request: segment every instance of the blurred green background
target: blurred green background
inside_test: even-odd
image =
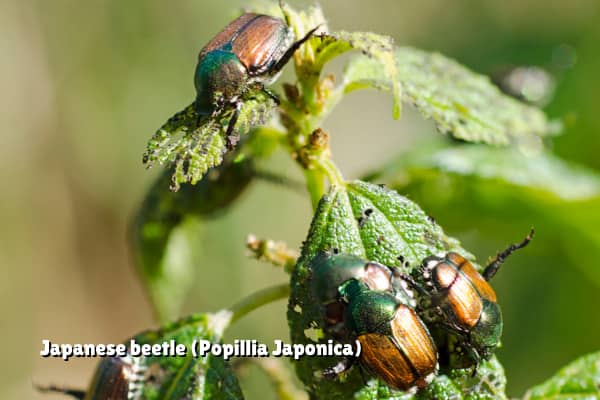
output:
[[[0,5],[1,98],[0,177],[2,183],[0,209],[0,293],[2,352],[0,371],[0,399],[61,398],[34,392],[32,383],[86,386],[98,360],[77,358],[67,362],[39,358],[42,338],[69,343],[115,343],[155,324],[132,263],[126,239],[127,226],[157,171],[145,172],[140,159],[147,139],[168,117],[191,102],[194,95],[192,76],[198,49],[239,12],[242,2],[130,0],[126,1],[4,0]],[[600,170],[600,121],[597,110],[600,90],[600,6],[598,0],[455,1],[335,0],[322,3],[332,29],[368,30],[392,35],[397,43],[439,51],[485,74],[510,64],[540,65],[557,76],[556,96],[547,109],[552,116],[569,116],[566,134],[553,141],[556,154]],[[598,237],[600,218],[598,203],[569,205],[542,212],[520,202],[496,204],[486,218],[437,203],[428,208],[427,194],[419,190],[407,194],[426,208],[450,234],[460,238],[482,261],[510,242],[520,239],[532,224],[539,232],[532,246],[510,260],[494,282],[505,316],[504,346],[498,353],[509,378],[508,393],[516,397],[579,355],[600,349]],[[207,222],[197,246],[201,271],[184,313],[218,310],[259,288],[288,280],[282,272],[247,258],[244,243],[247,233],[284,240],[298,248],[308,229],[311,214],[309,198],[258,181],[224,217]],[[350,95],[326,122],[335,158],[347,177],[355,178],[433,135],[433,126],[408,109],[400,122],[391,120],[391,99],[384,94],[368,91]],[[288,338],[283,300],[251,315],[233,328],[229,338]],[[248,398],[265,398],[265,377],[251,369],[241,382]],[[299,177],[296,165],[278,155],[270,165],[290,176]],[[289,69],[280,82],[291,76]]]

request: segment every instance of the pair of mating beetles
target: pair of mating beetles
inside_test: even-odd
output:
[[[321,304],[326,329],[330,335],[341,340],[358,340],[362,349],[359,361],[363,368],[393,388],[401,390],[426,387],[438,372],[438,350],[443,366],[451,368],[464,368],[473,366],[475,372],[478,362],[491,356],[499,344],[502,331],[502,315],[494,291],[488,282],[496,273],[503,262],[512,252],[527,245],[533,236],[533,231],[520,243],[512,245],[497,255],[481,274],[461,255],[451,252],[438,256],[427,257],[411,275],[402,273],[399,268],[386,266],[350,255],[324,251],[312,261],[312,277],[310,283],[312,294]],[[323,371],[325,377],[335,377],[350,368],[357,359],[346,359],[337,365]],[[435,341],[429,331],[435,332]]]

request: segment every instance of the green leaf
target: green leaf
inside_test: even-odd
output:
[[[524,397],[525,400],[559,400],[600,399],[600,353],[593,353],[580,358],[576,360],[562,369],[554,376],[547,381],[527,391]]]
[[[380,171],[366,176],[366,180],[387,184],[397,190],[408,193],[432,214],[443,216],[446,228],[458,231],[464,230],[466,221],[472,221],[489,235],[504,229],[506,223],[521,224],[523,231],[533,226],[544,235],[545,241],[557,241],[579,269],[600,287],[600,269],[590,267],[590,262],[581,262],[581,254],[585,254],[592,260],[600,256],[600,232],[597,227],[600,223],[600,176],[593,171],[567,162],[548,153],[531,154],[512,148],[491,148],[487,146],[466,144],[442,149],[437,146],[401,156]]]
[[[169,119],[154,135],[149,141],[143,157],[143,163],[149,168],[157,163],[161,165],[168,164],[174,166],[171,187],[172,191],[177,191],[182,183],[196,184],[210,168],[220,165],[227,150],[227,139],[225,135],[233,110],[216,117],[200,117],[197,113],[193,103]],[[248,133],[252,127],[265,124],[270,117],[274,102],[261,93],[256,93],[253,98],[249,98],[243,102],[238,120],[233,131],[233,135],[242,135]]]
[[[124,343],[129,346],[132,339],[139,345],[149,344],[150,345],[174,342],[176,345],[183,344],[186,348],[186,356],[146,356],[130,357],[135,361],[136,369],[143,378],[138,389],[129,388],[137,394],[131,398],[142,398],[148,400],[160,399],[165,400],[191,399],[198,400],[237,400],[243,398],[237,379],[231,370],[229,363],[222,358],[214,356],[210,353],[205,357],[194,357],[191,349],[195,341],[204,340],[214,343],[219,343],[224,328],[228,325],[231,314],[225,311],[215,314],[197,314],[164,326],[160,330],[142,332]],[[106,385],[112,382],[102,382],[102,371],[106,365],[100,362],[96,375],[96,379],[90,388],[91,394],[96,394],[98,388],[95,384]]]
[[[311,343],[314,336],[320,337],[321,342],[330,338],[322,335],[324,324],[319,304],[309,289],[312,274],[310,261],[321,251],[336,248],[341,252],[352,254],[388,265],[406,268],[400,264],[397,257],[401,255],[410,263],[409,269],[417,267],[425,257],[439,252],[456,251],[472,260],[473,256],[463,249],[456,240],[445,235],[442,229],[414,203],[395,192],[380,186],[359,181],[348,183],[345,187],[334,186],[319,204],[300,258],[292,274],[290,299],[288,307],[288,319],[292,341],[296,343]],[[372,378],[366,386],[357,367],[353,369],[345,382],[320,378],[315,373],[333,365],[338,361],[334,358],[304,357],[296,363],[297,374],[315,398],[346,399],[351,398],[368,399],[415,398],[391,390],[385,385]],[[426,394],[421,394],[419,398],[443,398],[455,394],[457,399],[466,398],[503,398],[505,380],[502,367],[493,359],[479,367],[476,377],[470,378],[470,371],[455,371],[451,376],[441,375],[436,378]],[[362,218],[366,209],[374,210],[359,224],[357,219]]]
[[[146,196],[133,222],[131,233],[132,243],[139,273],[152,302],[159,320],[164,321],[176,317],[193,281],[194,271],[194,249],[198,249],[202,219],[211,217],[231,204],[247,187],[253,175],[252,163],[247,159],[238,163],[227,161],[219,167],[210,171],[205,178],[196,186],[185,186],[177,193],[170,192],[168,188],[171,172],[167,170],[158,178]]]
[[[556,131],[558,127],[548,122],[543,112],[505,95],[484,76],[476,74],[454,61],[437,53],[431,53],[408,47],[400,47],[395,50],[397,74],[395,79],[390,79],[390,75],[383,70],[380,64],[368,57],[360,56],[352,60],[345,71],[343,83],[346,92],[367,87],[388,90],[393,87],[394,95],[399,92],[396,86],[402,86],[402,100],[416,107],[425,118],[431,118],[440,132],[465,141],[501,145],[506,145],[515,140],[535,136],[543,136]]]
[[[353,32],[339,31],[322,36],[322,41],[316,51],[316,65],[321,69],[323,65],[332,59],[350,50],[359,50],[365,55],[359,59],[368,60],[372,69],[377,71],[380,80],[386,82],[385,89],[391,88],[394,99],[394,104],[393,115],[395,119],[400,118],[402,94],[402,87],[399,80],[395,78],[398,74],[394,56],[393,38],[369,32]],[[346,82],[349,86],[345,87],[346,92],[350,90],[351,82]],[[355,84],[360,85],[359,78]]]
[[[520,187],[547,192],[551,196],[567,201],[586,200],[600,195],[600,176],[591,170],[567,162],[549,153],[541,151],[528,154],[527,149],[511,148],[501,149],[478,145],[464,145],[437,149],[428,149],[423,152],[402,156],[379,173],[372,174],[370,180],[375,179],[390,183],[399,178],[409,169],[422,169],[426,168],[477,179],[495,180],[507,185]]]

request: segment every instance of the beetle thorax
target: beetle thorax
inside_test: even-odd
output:
[[[246,69],[236,56],[230,52],[218,50],[215,50],[205,55],[198,64],[195,75],[195,83],[197,94],[196,105],[199,113],[205,115],[213,112],[226,105],[235,103],[243,96],[248,87],[248,74]]]

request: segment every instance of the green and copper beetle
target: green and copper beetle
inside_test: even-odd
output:
[[[311,262],[311,269],[312,273],[309,282],[311,296],[321,305],[327,331],[337,338],[345,336],[345,328],[343,323],[344,315],[344,304],[338,301],[338,287],[349,279],[355,278],[364,282],[370,289],[380,291],[391,291],[392,271],[388,267],[374,262],[366,261],[360,257],[349,254],[339,254],[334,251],[326,251],[318,254]],[[405,301],[416,305],[415,300],[406,296]]]
[[[232,136],[234,127],[237,121],[244,96],[250,91],[262,91],[279,104],[278,98],[264,86],[272,83],[297,49],[312,36],[318,27],[313,29],[298,41],[294,41],[294,34],[290,27],[281,19],[266,15],[245,13],[233,21],[204,46],[200,52],[194,78],[197,95],[195,105],[198,115],[217,115],[229,107],[233,107],[234,111],[230,119],[226,133],[229,148],[233,148],[239,139]]]
[[[87,391],[63,388],[54,386],[42,387],[37,388],[42,392],[50,392],[61,393],[82,400],[104,400],[108,399],[117,400],[124,400],[140,398],[143,386],[147,378],[145,375],[147,369],[143,364],[140,357],[125,356],[127,357],[111,357],[102,359],[97,368],[91,384]]]
[[[450,337],[441,338],[438,342],[443,363],[448,363],[451,368],[464,368],[478,364],[480,360],[489,358],[500,344],[503,325],[501,311],[495,292],[488,282],[497,272],[507,257],[516,250],[525,247],[532,239],[534,232],[533,229],[522,242],[510,245],[507,249],[499,253],[480,275],[469,261],[459,254],[452,252],[439,256],[431,256],[424,259],[422,265],[414,274],[414,280],[409,277],[404,278],[420,293],[418,310],[430,329],[439,328],[452,334]],[[433,334],[437,338],[443,335]]]
[[[344,322],[351,333],[351,338],[360,342],[361,350],[358,360],[361,366],[374,376],[379,378],[392,388],[402,390],[426,387],[437,373],[438,368],[436,347],[425,325],[411,307],[399,301],[392,292],[371,290],[364,282],[357,279],[350,279],[339,287],[338,294],[341,301],[346,305],[345,310]],[[334,377],[349,369],[356,360],[349,358],[323,372],[325,377]]]

